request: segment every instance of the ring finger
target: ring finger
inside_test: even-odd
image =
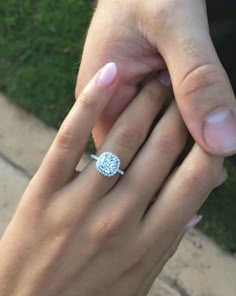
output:
[[[99,71],[85,88],[75,103],[72,109],[67,116],[62,125],[43,162],[37,173],[33,179],[40,189],[41,195],[47,195],[44,193],[54,192],[61,188],[73,178],[75,169],[83,153],[92,130],[97,120],[108,103],[115,93],[117,88],[117,69],[115,63],[108,63],[103,69]]]

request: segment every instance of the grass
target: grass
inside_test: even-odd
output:
[[[87,29],[92,13],[94,5],[94,0],[46,0],[42,1],[28,0],[21,1],[15,0],[0,1],[0,89],[16,103],[38,116],[41,120],[54,127],[58,128],[74,101],[74,88],[81,54]],[[205,218],[199,227],[206,233],[212,237],[227,250],[236,252],[236,170],[228,161],[227,166],[231,176],[225,185],[214,191],[210,198],[201,211]],[[89,149],[93,149],[91,144]]]

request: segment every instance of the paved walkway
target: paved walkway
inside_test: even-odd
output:
[[[28,114],[23,110],[9,103],[4,97],[0,95],[0,117],[1,121],[0,128],[0,227],[0,233],[3,233],[12,216],[21,196],[31,177],[37,169],[56,133],[54,129],[49,128],[37,119]],[[195,230],[191,234],[187,234],[174,258],[169,263],[154,284],[148,296],[236,296],[236,259],[225,253],[209,239],[200,232]],[[85,155],[80,166],[82,167],[88,162],[88,157]]]

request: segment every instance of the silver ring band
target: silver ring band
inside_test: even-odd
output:
[[[117,174],[118,173],[123,176],[125,174],[124,171],[120,170],[120,159],[114,154],[110,152],[105,152],[98,156],[91,154],[91,158],[94,160],[96,160],[96,168],[98,172],[104,176],[109,177],[111,177]]]

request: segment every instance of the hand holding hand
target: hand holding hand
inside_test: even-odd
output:
[[[178,107],[188,129],[197,143],[206,151],[216,155],[227,156],[236,152],[236,101],[229,80],[220,62],[213,45],[209,33],[205,0],[183,0],[117,0],[113,1],[99,0],[97,8],[89,30],[79,73],[76,91],[77,97],[85,85],[101,65],[112,60],[118,64],[120,80],[116,94],[108,105],[94,131],[94,136],[98,147],[101,143],[120,113],[136,95],[138,84],[155,71],[163,70],[168,68],[171,78]],[[163,82],[168,84],[168,77],[164,73]]]
[[[13,218],[0,242],[0,284],[1,296],[105,296],[142,296],[146,295],[154,280],[165,264],[175,251],[186,229],[186,224],[193,217],[212,189],[222,183],[226,177],[222,158],[211,156],[195,145],[178,168],[171,173],[186,143],[187,132],[176,106],[173,101],[153,130],[149,138],[147,136],[155,118],[162,108],[169,90],[159,82],[158,77],[154,77],[142,90],[119,118],[99,150],[98,155],[106,151],[114,152],[121,159],[121,169],[127,171],[123,177],[116,176],[109,178],[103,176],[96,171],[95,162],[91,162],[79,176],[75,171],[77,164],[83,153],[90,134],[95,123],[116,92],[119,82],[119,74],[114,64],[107,64],[92,80],[82,92],[58,133],[40,168],[30,183]]]

